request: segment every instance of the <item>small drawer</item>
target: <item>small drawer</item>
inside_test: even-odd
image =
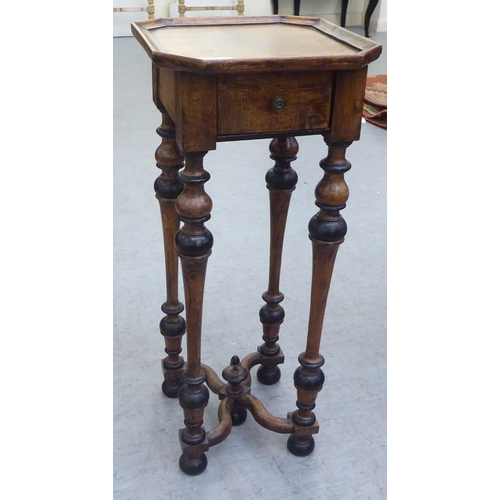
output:
[[[328,129],[329,125],[332,95],[333,73],[326,71],[319,72],[291,72],[248,74],[241,73],[218,76],[217,90],[218,96],[218,135],[267,133],[291,131]]]

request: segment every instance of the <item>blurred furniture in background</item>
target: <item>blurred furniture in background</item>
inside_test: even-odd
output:
[[[364,24],[365,36],[369,38],[369,24],[373,13],[379,1],[380,0],[369,0],[367,8],[364,19]],[[346,23],[346,16],[348,4],[348,0],[342,0],[341,13],[341,27],[345,27]],[[294,0],[294,15],[298,16],[300,11],[300,0]],[[279,6],[279,0],[272,0],[273,4],[273,14],[278,14]]]
[[[123,7],[113,8],[113,12],[147,12],[148,14],[148,19],[154,19],[155,9],[154,4],[154,0],[147,0],[148,5],[146,6],[148,7]]]
[[[244,11],[244,0],[237,0],[237,5],[226,6],[222,5],[216,6],[185,6],[185,0],[178,0],[178,7],[179,17],[185,17],[185,13],[189,11],[219,11],[236,10],[239,16],[243,15]]]

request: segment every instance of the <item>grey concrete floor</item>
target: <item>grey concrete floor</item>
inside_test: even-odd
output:
[[[297,458],[286,450],[287,436],[271,433],[254,422],[250,415],[243,426],[234,428],[228,439],[208,452],[208,469],[198,477],[185,476],[177,467],[180,451],[177,434],[184,418],[177,401],[165,398],[161,391],[162,375],[160,365],[164,344],[158,328],[165,291],[160,216],[152,185],[159,172],[155,167],[154,152],[160,141],[155,131],[161,120],[151,99],[150,60],[134,38],[114,38],[114,496],[115,500],[206,499],[300,498],[381,500],[386,498],[386,131],[368,123],[362,125],[361,139],[347,150],[353,167],[346,176],[351,195],[343,214],[350,228],[338,256],[325,319],[321,351],[326,361],[323,370],[327,378],[315,411],[321,427],[312,456]],[[220,374],[234,353],[244,357],[261,343],[261,325],[257,316],[267,284],[268,248],[268,195],[263,176],[272,165],[268,150],[268,139],[218,144],[217,150],[207,154],[205,164],[212,177],[205,187],[215,203],[208,225],[216,240],[208,266],[204,310],[202,358]],[[298,159],[292,164],[300,178],[292,198],[285,240],[281,287],[286,318],[279,337],[286,359],[279,384],[267,388],[255,382],[252,391],[274,415],[283,417],[295,408],[296,392],[293,386],[293,372],[298,365],[297,357],[305,348],[311,273],[311,249],[306,224],[315,212],[314,188],[323,173],[317,164],[327,153],[321,137],[300,137]],[[386,73],[386,33],[373,33],[373,39],[384,45],[384,55],[368,69],[371,74]],[[216,427],[218,399],[212,394],[205,412],[205,428]]]

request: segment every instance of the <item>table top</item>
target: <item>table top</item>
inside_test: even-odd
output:
[[[202,73],[255,72],[272,71],[325,70],[359,69],[378,58],[382,49],[381,45],[319,18],[277,15],[273,16],[246,16],[183,18],[170,18],[141,21],[132,24],[132,31],[156,66],[160,67]]]

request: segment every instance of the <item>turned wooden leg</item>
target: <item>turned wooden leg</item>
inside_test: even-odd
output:
[[[162,139],[161,145],[157,148],[155,156],[157,161],[157,165],[163,173],[155,180],[154,187],[160,206],[163,234],[165,258],[167,299],[160,309],[167,315],[160,321],[160,332],[164,336],[166,357],[162,361],[162,369],[164,376],[162,391],[167,397],[177,397],[179,389],[182,384],[181,377],[184,366],[184,361],[180,355],[182,338],[186,328],[185,320],[179,315],[185,307],[178,301],[178,256],[175,247],[174,239],[180,225],[175,208],[176,200],[183,190],[183,185],[178,178],[178,172],[184,165],[184,159],[175,141],[175,127],[169,115],[163,111],[162,116],[162,125],[156,130]]]
[[[211,177],[203,168],[203,158],[207,152],[200,153],[189,153],[185,155],[186,167],[179,177],[184,184],[184,190],[177,200],[176,207],[180,219],[184,224],[175,237],[175,243],[180,257],[183,276],[186,307],[187,337],[187,366],[182,378],[184,383],[179,392],[179,402],[184,412],[185,428],[179,432],[182,452],[179,463],[182,470],[186,473],[192,475],[200,474],[207,467],[207,459],[205,453],[210,448],[203,424],[203,413],[209,399],[209,390],[204,384],[207,378],[206,372],[201,368],[201,338],[203,299],[207,262],[213,243],[213,236],[203,224],[209,219],[213,200],[205,193],[204,184]]]
[[[263,299],[266,303],[260,310],[259,314],[263,327],[263,337],[264,342],[259,349],[262,359],[262,363],[257,372],[257,377],[260,382],[267,385],[272,385],[280,380],[281,374],[278,364],[284,361],[283,354],[278,343],[280,326],[284,319],[285,313],[280,303],[285,296],[279,291],[279,285],[284,235],[290,199],[297,183],[297,175],[290,165],[295,159],[299,149],[297,141],[293,136],[286,138],[276,138],[271,141],[270,147],[271,157],[275,162],[275,166],[267,172],[266,181],[270,197],[270,260],[268,289],[263,295]]]
[[[294,372],[294,381],[297,392],[297,409],[293,414],[292,419],[295,425],[295,431],[290,436],[287,443],[289,451],[298,456],[310,455],[314,448],[314,439],[311,435],[318,431],[314,410],[317,394],[322,388],[325,378],[321,368],[325,359],[319,354],[321,336],[326,305],[335,260],[339,246],[343,241],[348,227],[339,212],[345,207],[349,192],[343,174],[350,169],[351,165],[345,158],[345,152],[350,143],[331,143],[327,142],[329,147],[328,156],[319,163],[325,174],[315,189],[316,203],[320,210],[309,222],[309,236],[312,242],[313,254],[313,266],[310,311],[306,349],[299,357],[300,367]]]

